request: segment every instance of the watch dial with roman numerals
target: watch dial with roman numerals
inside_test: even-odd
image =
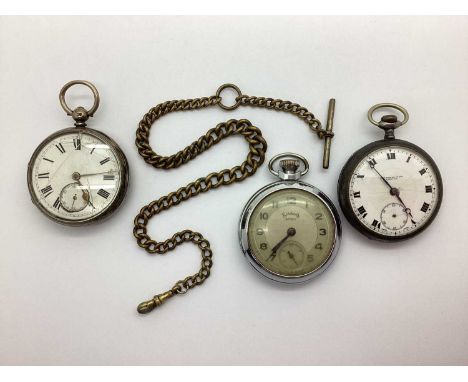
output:
[[[340,177],[339,188],[340,203],[346,216],[354,226],[368,235],[384,240],[400,240],[413,236],[421,231],[432,221],[438,211],[442,197],[442,182],[438,168],[430,156],[417,146],[404,141],[395,140],[394,142],[380,141],[367,146],[356,153],[345,166]]]
[[[30,161],[28,171],[28,185],[33,201],[48,217],[65,224],[78,224],[93,221],[113,211],[120,203],[125,193],[128,179],[127,163],[125,157],[115,142],[105,135],[89,128],[71,128],[59,132],[49,137],[37,148]]]

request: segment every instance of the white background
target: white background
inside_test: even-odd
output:
[[[188,17],[0,17],[0,98],[2,145],[0,152],[2,208],[0,270],[0,364],[467,364],[468,355],[468,266],[466,225],[467,151],[466,106],[468,102],[468,18],[462,17]],[[336,184],[341,167],[355,150],[383,135],[366,121],[367,108],[378,102],[397,102],[410,110],[410,122],[396,132],[398,137],[418,144],[432,155],[443,174],[445,193],[442,207],[436,221],[422,235],[401,244],[377,244],[358,234],[344,219],[342,248],[332,267],[318,279],[299,287],[280,286],[260,277],[242,256],[237,239],[237,220],[246,201],[257,189],[274,180],[264,165],[255,176],[237,185],[204,194],[151,220],[150,234],[160,240],[185,227],[200,231],[210,241],[215,254],[212,275],[202,286],[172,300],[148,316],[139,316],[135,305],[171,287],[175,281],[198,270],[200,258],[196,247],[187,244],[163,257],[148,255],[138,247],[132,235],[134,216],[143,205],[199,177],[241,163],[247,152],[245,142],[239,137],[229,139],[183,167],[169,172],[155,170],[140,158],[134,145],[136,125],[150,107],[167,100],[211,95],[224,82],[235,82],[245,94],[289,99],[307,107],[324,122],[329,98],[336,97],[337,104],[330,170],[321,170],[322,144],[297,117],[265,110],[244,108],[228,113],[215,108],[166,116],[155,125],[150,140],[157,153],[170,154],[181,149],[221,121],[246,117],[262,130],[269,145],[267,158],[284,151],[300,152],[311,162],[311,170],[304,180],[319,187],[337,203]],[[31,203],[26,184],[26,167],[33,150],[50,133],[73,124],[60,107],[57,92],[71,79],[89,79],[99,88],[102,104],[89,125],[112,136],[124,150],[131,166],[131,185],[124,205],[106,223],[82,228],[65,227],[47,220]],[[71,91],[70,103],[88,103],[87,91]]]

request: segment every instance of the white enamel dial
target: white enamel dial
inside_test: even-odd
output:
[[[102,139],[87,133],[84,129],[79,131],[64,133],[46,143],[36,154],[31,163],[30,180],[32,191],[41,207],[52,217],[56,217],[64,221],[79,221],[93,218],[105,212],[112,204],[122,186],[122,170],[118,155],[111,146]]]
[[[422,228],[429,220],[439,202],[439,184],[434,170],[428,160],[411,148],[397,145],[390,145],[371,152],[357,164],[350,179],[348,195],[352,210],[362,225],[379,234],[390,237],[404,236]]]

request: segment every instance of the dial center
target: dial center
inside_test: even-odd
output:
[[[390,190],[390,194],[393,196],[399,196],[400,194],[400,192],[398,188],[392,187]]]
[[[81,176],[80,173],[76,172],[75,171],[72,175],[72,179],[76,181],[80,180]]]

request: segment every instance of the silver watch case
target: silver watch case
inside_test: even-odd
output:
[[[79,226],[100,221],[106,218],[114,212],[121,204],[126,194],[129,180],[129,168],[127,160],[123,152],[114,140],[102,132],[86,127],[72,127],[57,131],[49,136],[43,141],[38,146],[32,155],[28,164],[27,177],[27,183],[32,202],[36,205],[39,210],[50,219],[61,224],[73,226]],[[56,138],[66,134],[81,133],[93,136],[108,144],[115,153],[119,161],[121,176],[121,185],[117,195],[113,202],[106,208],[98,214],[87,218],[76,220],[70,220],[62,218],[52,214],[45,208],[41,204],[34,191],[32,181],[32,173],[35,160],[42,148]]]
[[[239,223],[239,237],[240,245],[245,256],[252,266],[260,273],[264,276],[274,281],[289,284],[294,284],[306,282],[318,276],[322,273],[331,265],[338,252],[341,236],[341,221],[337,210],[330,199],[321,191],[312,185],[296,180],[282,180],[270,184],[257,191],[249,200],[242,211]],[[335,226],[335,235],[332,249],[324,263],[318,268],[311,272],[298,276],[286,276],[267,269],[258,261],[249,244],[248,231],[249,222],[252,214],[257,205],[266,197],[273,193],[286,189],[299,189],[311,193],[320,199],[327,207],[333,218]]]

